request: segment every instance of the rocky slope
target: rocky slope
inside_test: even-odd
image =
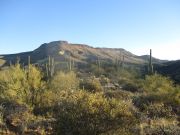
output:
[[[85,63],[94,62],[98,60],[107,62],[109,61],[113,62],[118,61],[123,61],[127,63],[136,64],[144,64],[148,62],[148,56],[144,57],[139,57],[123,49],[119,48],[94,48],[90,46],[82,44],[73,44],[69,43],[66,41],[53,41],[55,42],[45,43],[43,44],[38,48],[33,51],[15,54],[3,55],[0,56],[0,66],[10,65],[9,64],[9,63],[13,63],[17,61],[17,58],[19,58],[21,63],[27,64],[27,63],[28,56],[31,56],[31,62],[34,63],[40,63],[47,59],[48,56],[54,57],[55,61],[65,61],[69,59],[73,60],[74,62],[81,63]],[[154,58],[154,62],[158,63],[162,61]]]

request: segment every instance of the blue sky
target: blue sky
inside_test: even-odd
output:
[[[137,55],[147,54],[152,47],[153,51],[153,55],[158,58],[171,60],[180,59],[180,4],[180,0],[0,0],[0,54],[4,54],[21,52],[33,50],[35,49],[43,43],[59,40],[66,40],[72,43],[81,43],[88,44],[95,47],[123,48]]]

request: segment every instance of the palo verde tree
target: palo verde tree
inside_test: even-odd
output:
[[[44,91],[45,90],[45,86],[46,86],[44,81],[42,80],[43,76],[40,70],[34,66],[32,65],[31,64],[28,71],[29,73],[27,75],[27,86],[28,86],[25,93],[26,93],[27,99],[28,99],[28,103],[33,106],[38,104],[38,103],[41,99],[41,95]]]
[[[0,79],[0,84],[1,98],[4,98],[16,101],[20,103],[24,103],[31,106],[37,105],[37,104],[39,101],[42,93],[45,87],[45,83],[42,80],[43,77],[39,69],[32,65],[30,65],[29,64],[28,69],[23,69],[19,63],[15,63],[17,64],[11,66],[7,69],[6,70],[2,70],[0,74],[1,74]]]
[[[25,102],[25,99],[23,97],[24,94],[22,93],[25,93],[27,85],[26,74],[24,70],[22,70],[19,63],[17,63],[13,66],[10,66],[8,69],[2,70],[0,74],[1,74],[0,79],[0,83],[1,97],[3,98],[7,98],[13,100],[15,100],[21,102]]]

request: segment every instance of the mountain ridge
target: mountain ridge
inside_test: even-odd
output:
[[[146,64],[148,61],[148,56],[145,57],[147,58],[143,58],[143,56],[138,56],[122,48],[109,48],[101,47],[103,48],[97,47],[93,47],[89,45],[84,44],[70,43],[67,41],[58,40],[60,41],[53,41],[48,43],[44,43],[42,44],[37,48],[32,51],[18,53],[14,54],[10,54],[0,55],[0,62],[0,66],[5,66],[9,64],[10,62],[14,63],[19,57],[22,63],[27,64],[27,60],[28,56],[31,56],[31,62],[33,63],[37,63],[42,60],[47,58],[49,56],[54,57],[55,61],[60,61],[71,58],[72,59],[76,62],[81,63],[85,63],[92,62],[98,60],[106,61],[110,61],[112,62],[117,60],[127,62],[125,63],[140,64]],[[156,63],[163,63],[164,61],[159,59],[153,58],[153,62]],[[1,62],[1,61],[5,61],[5,63]]]

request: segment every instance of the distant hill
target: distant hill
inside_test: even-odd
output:
[[[164,63],[162,64],[164,65],[158,65],[155,67],[158,72],[164,75],[171,77],[176,83],[180,83],[180,60],[176,60],[178,61],[171,61]]]
[[[1,55],[0,56],[0,66],[6,66],[10,64],[8,63],[15,63],[18,57],[20,59],[20,63],[22,63],[25,65],[27,64],[28,56],[32,57],[31,58],[31,62],[34,64],[38,64],[42,63],[47,60],[48,56],[50,56],[54,58],[57,63],[60,62],[66,61],[70,59],[74,61],[75,63],[80,64],[86,64],[91,62],[95,62],[98,60],[108,62],[123,61],[126,63],[143,65],[148,63],[149,57],[148,55],[141,56],[137,56],[126,50],[121,48],[95,48],[88,45],[82,44],[75,44],[69,43],[66,41],[56,41],[52,42],[43,44],[38,48],[33,51],[20,53],[15,54]],[[153,62],[156,63],[162,63],[166,61],[164,61],[154,58],[153,57]]]
[[[153,57],[152,59],[152,63],[157,64],[168,62],[168,60],[161,60]],[[150,60],[149,59],[149,55],[141,55],[143,56],[138,56],[138,58],[140,58],[146,61]]]

